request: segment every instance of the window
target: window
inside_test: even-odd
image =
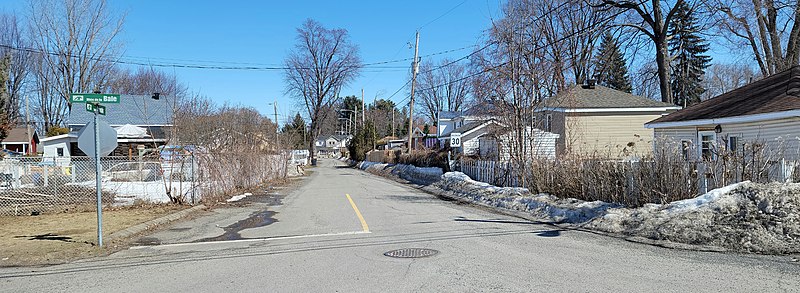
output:
[[[727,147],[729,152],[734,153],[735,153],[738,151],[739,147],[739,141],[740,137],[736,136],[729,136],[728,139],[728,145]]]
[[[692,141],[690,140],[682,140],[681,143],[681,151],[683,159],[688,161],[690,158],[690,152],[692,145]]]
[[[552,114],[547,114],[546,116],[545,127],[545,131],[548,132],[552,132]]]
[[[56,149],[57,153],[57,156],[62,157],[64,156],[64,148],[62,147],[60,147]]]
[[[707,161],[716,159],[714,154],[715,150],[716,133],[713,131],[698,131],[698,140],[700,144],[699,147],[699,154],[702,159]]]

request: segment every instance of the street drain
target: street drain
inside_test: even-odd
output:
[[[435,255],[439,253],[439,251],[431,249],[417,248],[402,248],[404,249],[399,249],[386,252],[384,255],[389,257],[400,258],[418,258],[429,257]]]

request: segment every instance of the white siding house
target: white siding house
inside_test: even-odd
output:
[[[751,145],[757,144],[771,156],[770,160],[800,160],[800,67],[796,66],[787,70],[657,119],[647,123],[646,127],[654,129],[656,141],[655,148],[680,148],[685,157],[696,159],[701,158],[712,159],[723,150],[734,151]]]

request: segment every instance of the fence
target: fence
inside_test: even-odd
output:
[[[227,153],[206,154],[179,154],[152,158],[102,157],[101,161],[103,188],[102,195],[104,204],[124,205],[139,200],[154,202],[196,203],[203,199],[214,199],[256,186],[267,180],[286,177],[288,155],[247,155]],[[66,210],[96,204],[95,161],[89,157],[52,158],[32,157],[4,158],[0,163],[0,215],[25,215]]]
[[[711,189],[746,180],[757,182],[790,182],[800,180],[800,171],[797,167],[800,162],[783,160],[767,161],[761,164],[741,165],[712,162],[675,160],[658,160],[630,162],[601,160],[532,160],[519,165],[508,162],[461,160],[459,170],[475,180],[506,187],[526,187],[535,192],[545,192],[561,197],[571,197],[586,200],[600,200],[638,206],[648,203],[663,203],[697,196]]]

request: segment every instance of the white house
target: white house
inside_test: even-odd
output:
[[[678,111],[651,121],[644,125],[648,128],[653,128],[656,139],[655,148],[665,147],[679,149],[687,159],[697,159],[714,160],[721,149],[735,153],[747,145],[759,144],[759,149],[764,149],[778,160],[783,159],[790,160],[799,159],[800,141],[800,65],[792,68]]]

